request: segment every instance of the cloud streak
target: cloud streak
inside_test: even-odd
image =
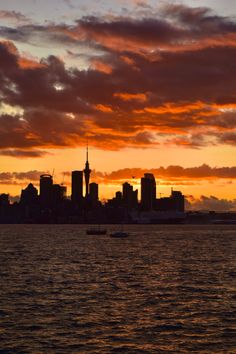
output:
[[[33,171],[19,172],[1,172],[0,175],[0,184],[15,185],[24,185],[27,181],[30,182],[38,182],[41,174],[46,173],[42,171],[32,170]]]
[[[100,182],[111,183],[116,181],[120,182],[126,180],[132,180],[132,178],[139,179],[147,172],[154,174],[157,180],[162,178],[164,181],[185,179],[190,180],[231,179],[233,180],[236,179],[236,167],[212,167],[206,164],[202,165],[197,167],[192,167],[188,168],[177,165],[172,165],[165,167],[154,168],[150,169],[136,168],[126,168],[110,172],[111,173],[105,173],[93,171],[93,178],[98,178]]]
[[[25,24],[31,22],[30,19],[21,13],[20,12],[12,11],[0,10],[0,19],[9,21],[15,23],[19,25]]]

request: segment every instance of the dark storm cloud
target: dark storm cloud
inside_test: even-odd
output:
[[[122,51],[128,48],[136,51],[141,52],[149,47],[159,49],[158,45],[166,47],[172,46],[180,51],[181,47],[192,46],[195,42],[214,39],[216,44],[224,44],[228,35],[235,35],[236,31],[236,24],[232,19],[216,15],[207,8],[192,8],[182,5],[175,5],[171,4],[161,8],[155,12],[151,8],[142,16],[138,18],[131,16],[110,17],[106,16],[102,17],[89,16],[80,18],[73,25],[51,23],[47,25],[29,24],[12,28],[2,26],[0,29],[0,34],[6,38],[18,41],[34,41],[35,37],[38,41],[45,40],[60,42],[65,44],[86,43],[90,46],[99,46],[106,48]],[[139,51],[138,45],[142,46]]]
[[[150,18],[135,19],[127,18],[119,18],[109,21],[94,17],[85,17],[78,21],[78,29],[82,30],[83,35],[88,38],[93,39],[106,45],[107,44],[106,39],[113,38],[117,38],[129,40],[135,42],[145,43],[148,45],[158,44],[171,42],[185,37],[185,31],[176,27],[162,19]]]
[[[229,132],[222,134],[220,137],[220,142],[223,143],[224,143],[236,146],[236,132]]]
[[[159,46],[168,49],[172,47],[176,50],[180,50],[187,47],[193,47],[193,45],[208,46],[208,42],[215,45],[224,45],[228,36],[234,36],[236,32],[236,24],[232,19],[215,15],[209,8],[192,8],[182,5],[175,5],[171,4],[161,8],[154,14],[152,10],[140,18],[128,17],[115,17],[111,19],[94,17],[84,17],[77,21],[77,26],[71,26],[67,28],[66,34],[71,37],[80,40],[93,40],[103,46],[117,50],[124,50],[128,48],[133,51],[137,51],[137,45],[141,45],[141,52],[149,47],[158,50]]]
[[[214,13],[210,8],[204,7],[188,7],[182,4],[169,4],[162,7],[162,11],[168,19],[172,20],[176,23],[193,30],[195,35],[205,34],[209,36],[212,34],[224,34],[232,31],[233,33],[236,29],[236,26],[233,19],[228,18],[230,17],[219,16]]]

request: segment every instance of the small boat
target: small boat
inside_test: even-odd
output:
[[[106,229],[102,229],[98,228],[99,229],[93,228],[89,229],[87,229],[86,232],[87,235],[104,235],[108,232],[107,231]]]
[[[110,237],[117,238],[125,238],[129,236],[129,233],[128,232],[120,231],[116,231],[118,232],[114,232],[110,234]]]

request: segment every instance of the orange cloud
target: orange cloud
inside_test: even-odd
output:
[[[103,61],[97,59],[93,59],[92,58],[91,63],[93,69],[107,74],[111,74],[113,69],[112,68],[109,64],[103,62]]]
[[[20,57],[18,60],[19,67],[23,69],[27,69],[36,68],[44,67],[45,65],[36,61],[35,61],[31,59]]]
[[[94,107],[96,107],[96,109],[100,111],[105,113],[109,113],[113,112],[113,111],[111,107],[100,104],[98,104]]]
[[[127,64],[131,66],[135,66],[135,61],[129,57],[124,55],[121,55],[120,58],[122,60]]]
[[[179,105],[178,105],[171,103],[166,103],[165,105],[157,107],[146,107],[145,106],[144,111],[151,113],[158,114],[167,114],[165,113],[178,114],[187,113],[196,110],[201,110],[207,106],[202,103],[203,102],[194,102],[196,103],[188,104],[190,103]]]
[[[128,101],[137,101],[142,102],[142,103],[147,101],[147,95],[142,93],[133,94],[131,93],[123,93],[119,92],[121,93],[114,93],[113,96],[116,97],[120,98],[121,100]]]

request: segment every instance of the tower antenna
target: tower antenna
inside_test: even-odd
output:
[[[88,138],[87,138],[86,155],[86,160],[84,172],[85,180],[86,191],[86,195],[84,196],[88,197],[89,193],[89,182],[91,170],[89,167],[88,154]]]
[[[86,161],[88,161],[88,137],[87,139],[86,152]]]

